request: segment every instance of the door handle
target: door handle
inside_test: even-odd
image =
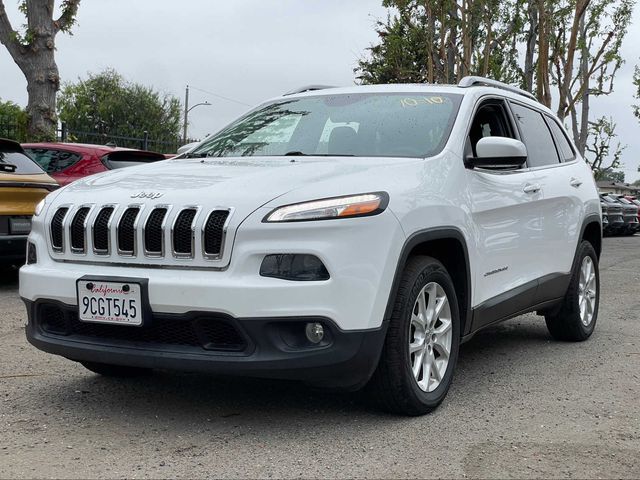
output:
[[[581,180],[574,177],[573,176],[570,180],[570,185],[573,187],[577,188],[581,186],[582,185],[582,181]]]
[[[537,193],[541,188],[539,184],[526,184],[523,189],[524,192],[527,193]]]

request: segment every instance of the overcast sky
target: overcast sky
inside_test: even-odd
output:
[[[213,105],[197,107],[190,114],[190,136],[199,138],[220,128],[258,102],[306,84],[352,85],[354,81],[353,67],[366,48],[377,39],[374,30],[375,21],[387,15],[379,0],[239,0],[229,1],[185,0],[178,2],[167,0],[82,0],[73,36],[61,34],[57,37],[57,61],[63,81],[74,81],[90,72],[99,72],[108,66],[114,68],[129,80],[142,83],[183,98],[186,84],[191,85],[190,104],[209,101]],[[640,157],[640,124],[631,113],[633,87],[631,82],[634,64],[640,63],[640,12],[637,8],[623,48],[623,55],[627,62],[617,76],[614,95],[593,101],[595,114],[612,115],[617,123],[621,143],[629,145],[622,156],[628,181],[637,180]],[[26,106],[26,84],[23,76],[4,48],[0,45],[0,98]],[[24,21],[17,11],[18,0],[4,0],[14,28]],[[214,94],[236,101],[229,101]]]

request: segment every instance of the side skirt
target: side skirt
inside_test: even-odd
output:
[[[464,336],[462,340],[464,343],[480,330],[492,325],[529,312],[551,308],[562,300],[568,288],[571,277],[571,273],[558,273],[548,275],[527,283],[487,300],[473,309],[471,330],[469,334]]]

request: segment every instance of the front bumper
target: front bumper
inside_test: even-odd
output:
[[[24,264],[26,256],[26,249],[27,235],[8,235],[6,236],[0,236],[0,263],[7,264],[7,263]]]
[[[191,312],[179,315],[155,314],[149,324],[141,327],[95,325],[77,321],[77,306],[46,300],[32,301],[24,300],[28,311],[27,340],[41,350],[74,360],[148,368],[206,372],[218,374],[301,380],[318,386],[355,389],[362,387],[369,379],[377,366],[386,333],[386,323],[376,329],[360,331],[342,331],[328,318],[237,318],[209,312]],[[216,322],[223,323],[236,332],[243,342],[234,341],[235,349],[212,347],[205,335],[220,339],[221,334],[213,329]],[[304,341],[304,326],[310,321],[323,323],[326,338],[317,346]],[[191,338],[183,332],[187,325],[197,325]],[[159,325],[165,325],[164,336],[151,333]]]

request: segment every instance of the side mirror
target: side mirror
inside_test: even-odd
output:
[[[526,147],[521,141],[504,137],[484,137],[479,140],[476,145],[477,157],[468,157],[466,160],[467,167],[472,168],[476,167],[488,169],[518,169],[527,161],[527,152]]]

